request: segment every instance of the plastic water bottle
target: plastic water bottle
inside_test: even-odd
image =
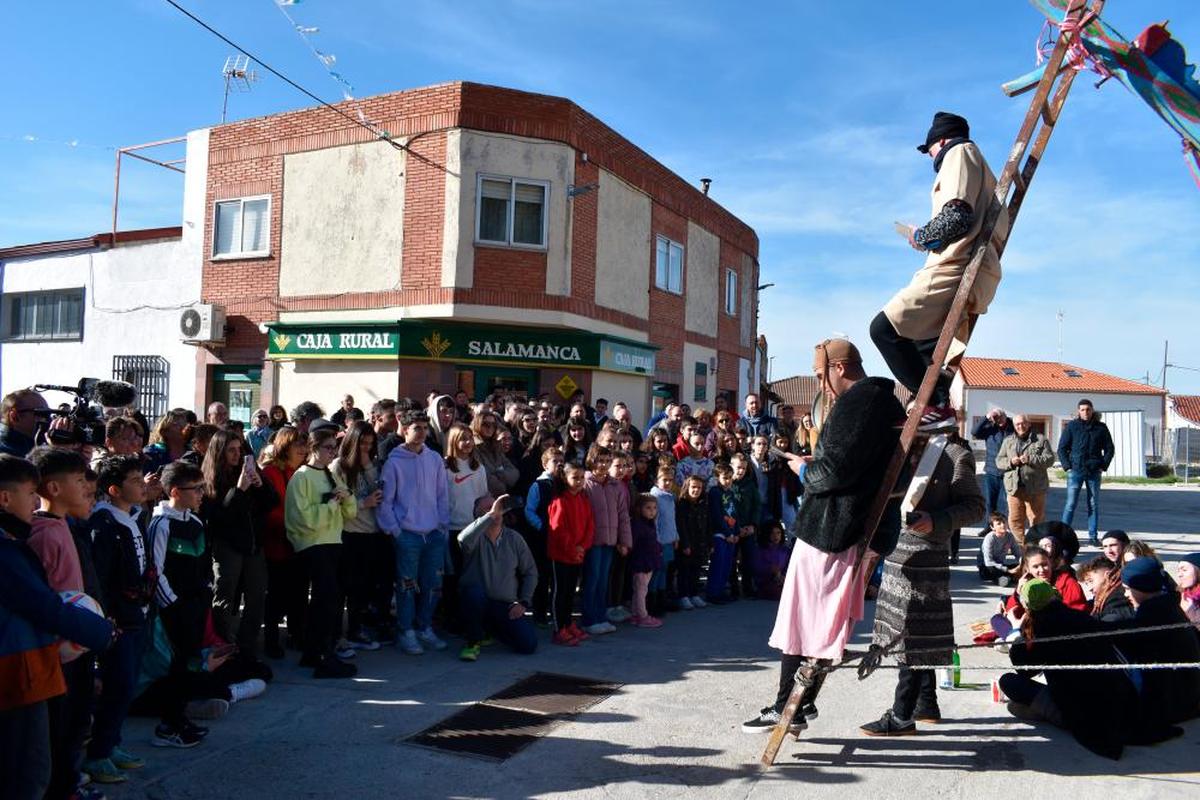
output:
[[[957,689],[961,684],[961,672],[960,668],[961,662],[959,651],[955,650],[952,653],[952,657],[951,662],[953,666],[952,673],[952,686]]]

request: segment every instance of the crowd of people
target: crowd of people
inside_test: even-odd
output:
[[[623,623],[649,630],[662,627],[664,616],[755,597],[778,599],[789,560],[788,528],[802,499],[798,468],[816,442],[811,417],[768,416],[752,394],[739,414],[720,400],[712,411],[670,403],[642,429],[634,426],[626,404],[498,395],[472,405],[464,393],[377,401],[365,412],[347,395],[333,415],[311,402],[259,410],[245,426],[217,402],[201,417],[177,407],[150,424],[133,409],[108,409],[103,447],[72,435],[70,419],[51,414],[42,396],[26,390],[4,397],[0,439],[0,668],[7,677],[0,698],[0,761],[17,797],[96,797],[95,784],[120,782],[145,762],[123,744],[122,728],[129,713],[157,717],[153,746],[187,748],[201,744],[209,731],[201,724],[264,692],[273,675],[271,664],[293,651],[316,680],[353,677],[357,655],[392,644],[412,656],[446,649],[449,637],[460,638],[459,659],[474,662],[492,640],[529,655],[545,640],[567,648],[616,632]]]

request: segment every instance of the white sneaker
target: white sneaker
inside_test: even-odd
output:
[[[356,658],[356,651],[345,640],[341,640],[335,645],[334,654],[338,659],[345,660]]]
[[[606,615],[609,622],[614,623],[621,623],[627,621],[632,615],[629,610],[622,606],[617,606],[608,609]]]
[[[447,649],[447,643],[439,638],[435,633],[431,627],[417,633],[417,637],[421,644],[429,648],[440,651]]]
[[[682,597],[679,601],[679,605],[682,610],[694,610],[694,605],[688,597]]]
[[[615,627],[608,623],[597,623],[585,627],[584,631],[591,635],[596,636],[608,633],[615,629]]]
[[[694,596],[690,598],[693,608],[705,608],[708,604],[699,596]]]
[[[415,631],[411,630],[406,630],[398,641],[398,645],[404,653],[411,655],[420,655],[425,652],[418,639]]]
[[[606,634],[615,632],[617,630],[616,626],[611,623],[607,622],[603,622],[599,624],[602,628],[602,633]]]
[[[255,698],[264,693],[266,688],[266,682],[260,679],[249,679],[244,681],[232,684],[228,687],[231,694],[231,703],[235,703]]]

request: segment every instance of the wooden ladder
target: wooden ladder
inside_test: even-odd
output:
[[[929,437],[918,434],[918,425],[939,378],[956,332],[968,312],[969,298],[1002,210],[1008,210],[1008,233],[995,243],[1002,255],[1020,209],[1078,71],[1063,63],[1072,33],[1061,31],[997,184],[995,193],[977,238],[972,257],[964,272],[928,367],[865,522],[863,538],[858,546],[861,560],[889,502],[905,495],[904,489],[896,487],[906,460],[919,458]],[[761,758],[763,766],[773,765],[799,705],[805,687],[797,680]],[[1087,0],[1073,0],[1065,15],[1066,19],[1080,19],[1089,9]],[[1099,14],[1104,7],[1104,0],[1092,0],[1089,11]]]

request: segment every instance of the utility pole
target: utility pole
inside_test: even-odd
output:
[[[1162,383],[1161,387],[1164,391],[1167,386],[1167,370],[1169,365],[1168,362],[1168,351],[1169,341],[1164,339],[1164,351],[1162,373]]]

